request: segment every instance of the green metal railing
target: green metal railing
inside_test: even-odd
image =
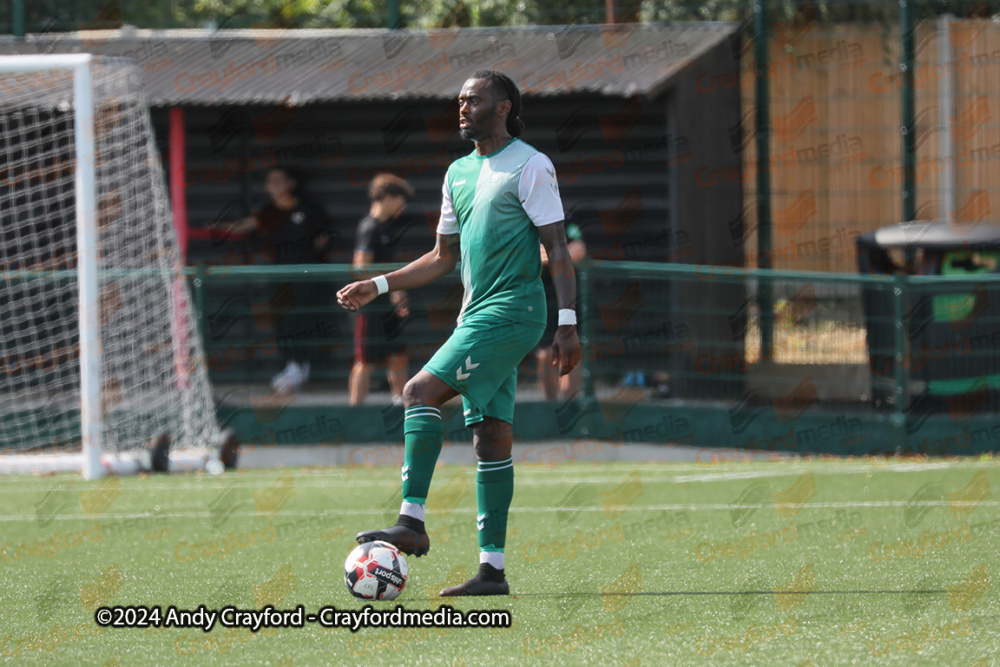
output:
[[[965,348],[965,339],[1000,330],[1000,321],[989,295],[1000,288],[1000,275],[990,274],[971,277],[883,276],[622,262],[585,262],[578,267],[580,336],[584,350],[583,393],[586,400],[604,400],[614,396],[629,373],[646,375],[645,388],[655,393],[663,383],[662,399],[678,401],[717,401],[735,406],[752,395],[795,401],[794,388],[805,381],[809,392],[827,395],[829,404],[886,415],[901,429],[915,393],[925,392],[931,378],[920,375],[930,366],[913,355],[954,348],[955,363],[975,360],[985,377],[1000,351]],[[190,269],[195,304],[209,359],[226,345],[249,349],[275,344],[267,316],[300,317],[301,343],[330,351],[315,369],[317,379],[345,389],[354,335],[347,315],[335,302],[335,290],[361,275],[349,266],[320,265],[307,267],[255,266],[196,268]],[[411,294],[415,318],[403,336],[424,360],[450,332],[458,306],[458,272]],[[976,322],[943,324],[916,312],[938,295],[962,295],[975,301]],[[209,368],[217,381],[261,382],[276,369],[275,363],[228,364],[225,368]],[[276,287],[320,283],[321,301],[305,304],[274,296]],[[769,313],[762,312],[761,287],[769,284],[775,304]],[[769,348],[763,336],[762,322],[775,321],[774,339]],[[368,306],[376,316],[388,311],[386,298]],[[398,265],[369,266],[370,272],[385,272]],[[308,326],[308,318],[325,318],[325,326]],[[890,385],[886,393],[872,389],[878,383]],[[333,340],[311,334],[334,331]]]
[[[535,410],[521,422],[533,438],[602,437],[709,443],[713,446],[752,449],[787,449],[862,454],[874,451],[926,453],[967,453],[965,442],[978,451],[1000,449],[994,430],[1000,381],[1000,275],[950,276],[860,275],[713,266],[587,261],[578,266],[580,338],[584,348],[581,395],[546,403],[534,387],[532,354],[524,361],[519,378],[519,410]],[[334,291],[360,275],[349,266],[320,265],[304,267],[252,266],[192,268],[190,274],[211,377],[217,386],[263,384],[281,367],[269,314],[298,319],[298,326],[309,333],[300,342],[324,353],[314,359],[312,387],[328,397],[345,392],[354,347],[349,317],[335,303]],[[451,332],[460,302],[458,272],[410,294],[414,320],[402,334],[411,351],[411,376]],[[276,288],[320,282],[325,301],[300,304],[274,296]],[[369,304],[373,322],[390,307],[386,298]],[[768,284],[774,307],[765,314],[760,291]],[[761,323],[774,321],[773,337],[768,348]],[[368,266],[369,272],[385,272],[399,265]],[[961,316],[950,321],[939,316],[949,308]],[[324,326],[308,325],[309,318],[324,320]],[[392,437],[379,433],[347,437]]]
[[[1000,393],[1000,273],[959,276],[875,276],[694,265],[586,261],[578,266],[580,338],[584,348],[581,394],[546,400],[535,387],[537,363],[530,354],[520,368],[516,424],[523,439],[605,438],[610,441],[677,442],[755,450],[791,450],[862,454],[874,451],[953,454],[1000,450],[997,397]],[[298,437],[296,428],[315,419],[344,424],[338,442],[393,441],[399,423],[384,394],[369,401],[360,413],[347,406],[348,377],[354,353],[352,319],[334,301],[337,288],[363,275],[347,265],[194,267],[186,268],[205,352],[204,360],[220,404],[220,422],[232,423],[245,438]],[[411,376],[452,333],[463,293],[456,272],[410,294],[411,320],[396,337],[408,347]],[[268,393],[271,376],[282,368],[282,336],[312,356],[313,370],[305,401],[292,401],[281,424],[260,420],[249,397]],[[5,273],[6,280],[73,282],[73,271]],[[382,297],[365,308],[374,327],[392,305]],[[762,324],[767,314],[775,324],[770,349],[763,343]],[[759,292],[764,283],[770,285],[774,306],[765,314]],[[161,280],[149,270],[113,272],[115,276]],[[449,425],[451,437],[464,437],[460,419]],[[366,275],[388,271],[396,265],[369,266]]]

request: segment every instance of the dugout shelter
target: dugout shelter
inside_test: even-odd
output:
[[[550,156],[557,169],[568,220],[580,227],[593,260],[743,266],[743,211],[740,94],[747,79],[740,70],[741,47],[734,23],[706,23],[453,29],[429,31],[341,30],[146,31],[129,28],[113,31],[29,35],[23,40],[0,38],[0,53],[90,52],[130,58],[141,68],[187,262],[208,266],[268,262],[241,240],[212,234],[215,222],[245,215],[263,203],[260,183],[268,166],[289,164],[305,175],[306,192],[334,222],[333,242],[325,261],[350,263],[355,225],[367,211],[366,187],[374,174],[388,170],[409,180],[418,191],[396,251],[398,260],[410,259],[430,247],[439,210],[441,181],[448,163],[471,150],[457,135],[457,91],[475,69],[494,68],[511,75],[524,92],[525,140]],[[748,298],[743,284],[701,280],[697,288],[637,277],[591,282],[595,356],[607,349],[614,363],[594,362],[596,380],[616,384],[625,370],[674,371],[674,392],[692,398],[741,394],[744,363],[734,362],[730,380],[722,384],[695,371],[695,359],[744,354],[729,317]],[[206,340],[207,353],[232,351],[233,340],[252,341],[257,328],[251,312],[242,318],[223,311],[243,287],[232,283],[206,292],[203,312],[224,315],[226,338]],[[431,346],[459,306],[450,286],[421,293],[423,315],[406,334]],[[276,371],[270,358],[235,354],[211,368],[213,383],[260,383]],[[313,377],[339,383],[350,364],[351,345],[330,348]],[[323,337],[351,337],[346,318],[316,324]]]

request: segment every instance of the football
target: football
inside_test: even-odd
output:
[[[408,568],[404,555],[392,544],[382,541],[374,541],[359,545],[350,553],[345,562],[345,583],[353,596],[366,600],[394,600],[406,585]]]

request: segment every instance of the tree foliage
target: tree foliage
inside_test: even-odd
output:
[[[13,3],[24,2],[29,33],[87,28],[114,28],[126,24],[144,28],[243,28],[262,25],[284,28],[386,28],[390,14],[389,0],[0,0],[0,30],[10,32]],[[398,0],[400,19],[394,27],[422,29],[440,27],[503,26],[605,23],[605,0]],[[899,23],[899,0],[767,0],[772,21],[806,20],[820,22],[878,22],[890,29]],[[753,0],[615,0],[619,20],[651,22],[672,21],[740,21],[752,16]],[[961,17],[994,17],[1000,15],[1000,0],[910,0],[917,21],[948,13]]]

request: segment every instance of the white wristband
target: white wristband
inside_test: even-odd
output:
[[[571,325],[577,325],[576,311],[572,309],[560,309],[558,312],[558,326]]]
[[[380,295],[384,294],[389,291],[386,277],[383,275],[379,275],[372,278],[372,280],[376,286],[379,294]]]

